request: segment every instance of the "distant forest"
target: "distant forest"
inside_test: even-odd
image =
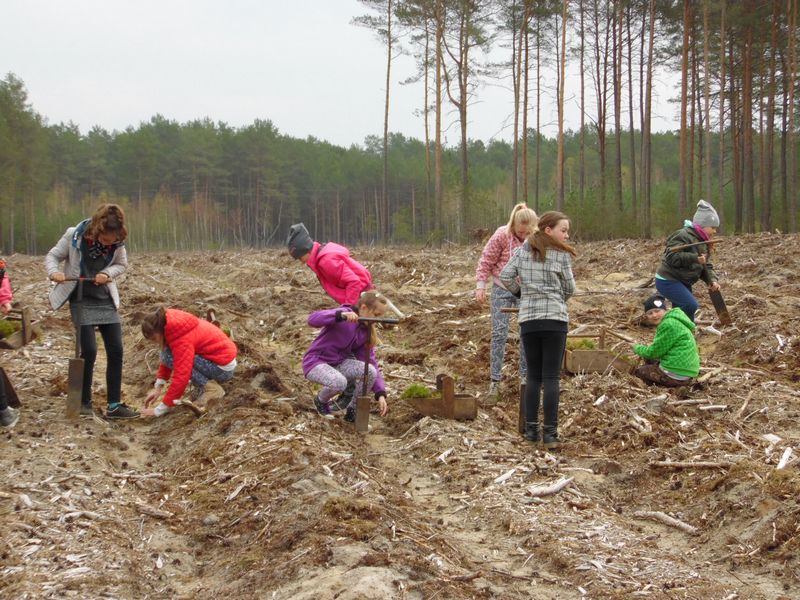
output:
[[[373,74],[376,86],[386,86],[385,121],[375,127],[383,132],[345,149],[314,138],[300,139],[281,134],[269,119],[235,128],[209,118],[180,123],[158,116],[120,132],[96,127],[85,133],[72,123],[51,124],[30,105],[24,81],[10,72],[0,82],[0,252],[46,252],[66,227],[86,216],[101,202],[119,202],[129,214],[131,248],[181,250],[282,244],[290,223],[304,221],[316,239],[356,244],[436,244],[467,241],[505,222],[513,203],[524,201],[535,210],[561,209],[573,219],[573,235],[581,239],[660,236],[680,225],[701,197],[715,204],[723,218],[723,233],[797,230],[798,127],[797,26],[798,0],[570,0],[361,0],[367,13],[353,24],[369,28],[383,41],[387,71]],[[470,107],[478,99],[482,84],[506,85],[514,102],[512,142],[475,140],[469,137]],[[393,60],[402,51],[418,63],[420,138],[391,133]],[[651,132],[653,81],[666,74],[680,75],[680,86],[674,90],[674,105],[680,116],[680,128],[673,132]],[[581,126],[574,131],[564,128],[564,95],[581,104]],[[557,108],[558,134],[542,135],[542,109]],[[565,89],[567,62],[579,69],[579,89]],[[456,127],[460,141],[450,148],[442,144],[442,131]],[[500,64],[488,61],[490,48],[508,59]],[[509,116],[498,114],[498,128]]]

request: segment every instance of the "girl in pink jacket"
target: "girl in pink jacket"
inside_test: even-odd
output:
[[[12,307],[11,303],[13,299],[13,296],[8,276],[6,272],[6,262],[0,257],[0,312],[7,315]]]
[[[536,213],[521,202],[513,208],[508,223],[498,228],[490,238],[484,248],[476,270],[476,299],[483,305],[487,299],[487,287],[491,286],[491,319],[492,327],[490,353],[490,381],[489,390],[484,402],[490,405],[497,403],[506,343],[508,335],[510,314],[502,312],[501,308],[518,307],[519,300],[507,290],[500,280],[499,275],[511,257],[534,230],[538,219]],[[527,370],[524,351],[520,343],[520,360],[519,373],[522,381],[526,380]]]
[[[362,292],[373,290],[372,276],[369,271],[352,257],[346,247],[330,242],[323,244],[313,241],[303,223],[291,225],[287,243],[291,256],[307,265],[317,276],[324,290],[339,304],[356,305]]]

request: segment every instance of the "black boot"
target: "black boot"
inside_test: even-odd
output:
[[[525,436],[526,440],[533,442],[539,442],[539,422],[526,422],[525,427]]]
[[[553,425],[545,425],[543,429],[543,444],[545,448],[551,449],[555,449],[561,447],[561,441],[558,436],[557,430],[557,426]]]

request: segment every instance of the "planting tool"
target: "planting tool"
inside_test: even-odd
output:
[[[15,408],[19,408],[21,405],[18,396],[3,367],[0,367],[0,377],[3,380],[6,394],[7,401],[9,406]]]
[[[94,281],[90,278],[79,277],[77,278],[65,278],[65,281],[77,281],[77,292],[74,302],[78,304],[78,314],[80,318],[75,326],[75,357],[69,359],[68,374],[68,387],[66,411],[66,419],[78,419],[80,415],[80,411],[84,374],[84,360],[81,356],[81,349],[80,334],[82,322],[83,282],[87,280]]]
[[[525,414],[526,410],[525,405],[525,401],[526,383],[521,383],[519,389],[518,425],[518,432],[524,435],[526,418]],[[513,313],[515,314],[519,312],[519,307],[504,307],[499,310],[504,313]]]
[[[732,325],[732,320],[729,313],[720,290],[713,291],[709,289],[709,295],[713,305],[721,323],[724,325]]]
[[[693,243],[685,244],[669,247],[667,251],[674,252],[681,251],[689,248],[704,245],[711,245],[725,241],[723,239],[717,238]]]
[[[359,322],[364,322],[369,324],[374,323],[380,323],[394,325],[398,324],[400,322],[399,319],[380,317],[365,317],[359,316]]]
[[[204,413],[204,408],[199,407],[189,400],[176,400],[174,403],[175,406],[182,406],[188,408],[197,417],[201,417]]]
[[[368,336],[368,340],[365,345],[364,370],[362,394],[356,398],[356,405],[355,428],[358,433],[367,433],[369,426],[369,416],[371,399],[368,393],[367,385],[369,370],[371,346],[369,342],[372,336],[373,327],[375,323],[394,324],[400,323],[398,319],[385,318],[381,317],[359,317],[359,322],[363,322],[367,324]]]
[[[385,296],[386,295],[380,294],[386,302],[387,306],[392,312],[396,314],[398,318],[402,319],[406,316],[394,305],[390,299]]]

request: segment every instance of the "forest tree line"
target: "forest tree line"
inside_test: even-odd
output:
[[[30,105],[23,80],[9,73],[0,83],[0,250],[42,254],[69,224],[76,223],[102,201],[118,202],[126,208],[131,226],[130,244],[137,249],[189,249],[282,244],[289,224],[303,220],[317,239],[351,243],[432,243],[468,241],[471,233],[503,224],[513,203],[523,201],[539,212],[555,207],[571,215],[574,231],[581,239],[661,235],[692,214],[696,199],[705,198],[719,208],[726,233],[797,229],[797,0],[570,0],[361,0],[371,10],[355,24],[374,29],[386,49],[386,72],[374,77],[386,85],[384,132],[345,149],[314,138],[299,139],[283,134],[267,119],[237,128],[207,118],[181,123],[157,116],[119,132],[95,127],[85,133],[72,123],[51,124]],[[507,83],[513,98],[512,142],[475,140],[469,137],[470,107],[479,97],[480,86],[491,81]],[[418,64],[420,136],[415,139],[391,132],[392,63],[399,52],[413,56]],[[673,92],[681,126],[674,132],[652,132],[653,81],[678,74],[681,86]],[[563,124],[566,97],[580,104],[581,124],[574,131]],[[450,148],[441,142],[450,117],[459,128],[459,142]],[[559,132],[548,137],[542,118],[555,106]],[[566,64],[577,66],[581,79],[577,89],[566,89]]]

